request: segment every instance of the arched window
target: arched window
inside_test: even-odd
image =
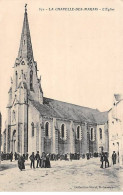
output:
[[[48,137],[49,135],[49,124],[50,123],[46,122],[45,127],[45,136]]]
[[[33,71],[31,69],[30,74],[30,90],[33,90]]]
[[[16,139],[16,130],[14,130],[13,133],[12,140],[15,141]]]
[[[65,136],[65,125],[63,123],[61,126],[61,138],[64,138]]]
[[[16,121],[16,115],[14,110],[13,109],[12,116],[12,121]]]
[[[34,137],[34,125],[33,121],[31,125],[32,127],[32,137]]]
[[[16,89],[18,85],[18,74],[16,70],[15,74],[15,78],[16,76],[15,80],[16,84],[15,82],[16,85]]]
[[[91,128],[90,137],[91,141],[95,140],[94,139],[94,130],[95,129]]]
[[[77,129],[77,139],[81,138],[80,137],[80,126],[78,126]]]
[[[102,139],[102,129],[100,127],[99,130],[100,139]]]

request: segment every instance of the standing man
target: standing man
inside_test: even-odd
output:
[[[103,168],[104,157],[104,153],[102,151],[100,159],[101,163],[100,169],[101,168]]]
[[[106,167],[107,163],[109,168],[109,166],[108,153],[106,151],[104,154],[105,168],[107,168],[107,165]]]
[[[70,161],[72,161],[72,153],[70,153]]]
[[[15,155],[15,160],[17,160],[17,153],[15,151],[14,157]]]
[[[116,164],[116,155],[115,151],[113,151],[112,158],[113,165]]]
[[[27,152],[26,154],[26,160],[28,160],[28,156],[29,156]]]
[[[13,157],[13,153],[11,151],[10,156],[10,160],[12,163]]]
[[[85,155],[87,156],[87,160],[91,159],[90,158],[90,154],[88,153]]]
[[[30,167],[31,169],[32,167],[35,168],[35,156],[33,151],[32,154],[30,157],[31,162]]]
[[[39,151],[37,151],[37,153],[35,157],[35,158],[37,161],[37,169],[39,166],[40,158]]]

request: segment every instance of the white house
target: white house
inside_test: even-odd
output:
[[[117,163],[120,163],[118,164],[123,165],[123,96],[119,94],[115,94],[114,97],[114,102],[112,108],[109,110],[108,115],[109,137],[109,159],[111,164],[112,162],[112,155],[113,151],[115,151],[117,155]]]

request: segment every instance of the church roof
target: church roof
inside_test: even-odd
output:
[[[95,113],[100,112],[98,110],[89,108],[76,105],[60,101],[52,99],[46,98],[44,98],[44,104],[48,105],[48,106],[56,111],[60,116],[60,118],[69,119],[76,121],[81,121],[96,122],[94,118],[92,113]]]
[[[98,125],[99,124],[103,124],[107,122],[108,120],[108,111],[104,112],[100,112],[96,114],[94,114],[94,117]]]
[[[40,103],[34,100],[31,100],[32,105],[40,112],[41,116],[54,117],[59,118],[60,117],[56,111],[48,106],[44,104],[40,104]]]
[[[81,122],[97,123],[100,124],[105,123],[107,120],[107,112],[103,112],[103,113],[96,109],[94,109],[86,107],[76,105],[60,101],[44,97],[43,99],[44,103],[43,105],[38,102],[34,101],[31,101],[34,107],[39,111],[42,116],[54,117],[67,120],[71,120]]]

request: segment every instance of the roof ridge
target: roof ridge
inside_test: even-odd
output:
[[[93,108],[82,106],[75,104],[67,102],[66,102],[59,100],[54,99],[45,97],[43,97],[43,98],[55,101],[67,104],[73,105],[79,107],[81,107],[89,109],[94,110],[98,112],[100,112],[98,109],[94,108]]]

